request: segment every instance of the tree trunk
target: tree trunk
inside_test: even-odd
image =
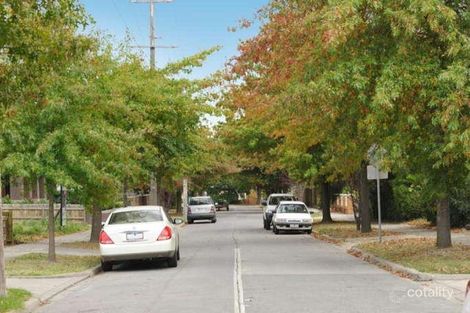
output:
[[[0,177],[0,297],[4,297],[7,295],[6,284],[5,268],[4,249],[4,242],[3,223],[4,225],[3,218],[3,212],[2,191],[2,187],[1,174]]]
[[[165,207],[165,190],[163,187],[162,180],[161,176],[158,176],[156,182],[157,180],[157,187],[156,185],[157,191],[156,189],[157,199],[157,205],[160,206]],[[165,212],[168,212],[168,208],[163,208],[167,211]]]
[[[154,205],[152,206],[158,205],[158,201],[157,184],[156,177],[155,179],[155,174],[152,173],[151,176],[150,183],[150,187],[149,196],[148,205]]]
[[[437,244],[438,248],[448,248],[452,246],[451,234],[450,219],[450,215],[449,200],[448,195],[444,198],[438,201],[437,224]]]
[[[323,176],[321,183],[321,208],[323,215],[322,219],[322,223],[332,223],[333,221],[331,217],[331,213],[330,208],[331,202],[330,185]]]
[[[177,213],[177,215],[179,215],[183,214],[183,211],[181,197],[182,193],[180,189],[177,189],[176,194],[175,202]]]
[[[367,176],[367,165],[364,161],[361,166],[359,194],[359,205],[361,225],[361,233],[367,233],[371,232],[371,220],[370,207],[369,190],[369,186]]]
[[[54,184],[48,183],[48,235],[49,239],[48,250],[48,261],[51,262],[56,262],[55,241],[55,225],[54,202],[54,194],[53,189],[55,188]]]
[[[99,206],[98,206],[94,204],[92,207],[92,226],[90,238],[90,242],[95,242],[95,243],[99,241],[99,235],[101,231],[102,216],[102,212]]]
[[[256,186],[256,204],[259,205],[261,204],[261,188],[258,186]]]
[[[127,176],[124,180],[123,185],[123,206],[125,207],[129,206],[129,202],[127,194],[128,194],[128,181]]]

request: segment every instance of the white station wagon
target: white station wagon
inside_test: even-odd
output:
[[[141,206],[117,209],[111,212],[101,231],[99,239],[101,260],[101,264],[103,271],[107,271],[112,270],[112,266],[117,263],[130,260],[151,259],[167,259],[169,267],[176,267],[180,257],[179,246],[179,236],[178,231],[175,225],[184,222],[180,219],[173,220],[168,218],[162,207],[156,206]]]
[[[312,228],[313,220],[309,212],[307,206],[303,202],[297,201],[281,201],[277,207],[272,219],[273,231],[275,234],[279,234],[280,231],[294,231],[298,232],[301,231],[310,234],[312,233]]]

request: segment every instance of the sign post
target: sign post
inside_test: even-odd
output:
[[[377,194],[378,216],[378,232],[379,242],[382,243],[382,221],[381,202],[380,179],[388,179],[388,172],[380,172],[380,163],[386,150],[379,148],[379,145],[373,145],[369,150],[369,158],[372,165],[367,166],[367,175],[368,180],[376,180],[377,188]]]
[[[378,212],[378,229],[379,243],[383,242],[382,241],[382,227],[381,208],[381,201],[380,182],[380,173],[379,168],[380,167],[376,166],[376,174],[377,192]]]
[[[381,206],[381,202],[380,181],[382,179],[388,179],[388,173],[386,172],[382,172],[379,170],[379,166],[375,166],[369,165],[367,168],[367,176],[368,180],[376,180],[377,186],[377,193],[378,215],[378,228],[379,242],[382,242],[382,227]]]

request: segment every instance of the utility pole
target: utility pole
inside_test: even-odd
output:
[[[183,180],[183,191],[181,196],[183,213],[183,219],[187,224],[188,205],[188,178],[185,177]]]
[[[4,238],[3,223],[4,225],[3,218],[3,208],[2,187],[2,176],[0,172],[0,297],[5,297],[7,293],[6,284],[5,262],[4,253]]]
[[[135,48],[150,48],[150,69],[156,69],[156,49],[159,48],[171,48],[169,49],[178,48],[175,46],[156,46],[156,40],[155,13],[155,3],[170,3],[174,0],[131,0],[131,2],[136,3],[149,3],[149,39],[150,39],[148,47],[144,46],[132,46]],[[156,173],[151,173],[150,184],[150,191],[148,205],[157,205],[161,204],[161,200],[158,196],[158,186],[156,178]]]
[[[131,2],[136,3],[148,3],[149,5],[149,46],[132,46],[135,48],[150,48],[150,68],[155,70],[156,66],[156,48],[168,48],[173,49],[178,47],[174,46],[157,46],[156,42],[157,38],[156,36],[155,15],[155,4],[160,3],[170,3],[174,0],[131,0]]]
[[[149,24],[150,30],[150,67],[151,69],[155,69],[156,65],[156,51],[155,24],[155,15],[154,17],[155,12],[155,8],[153,0],[150,0],[149,4],[150,16]]]

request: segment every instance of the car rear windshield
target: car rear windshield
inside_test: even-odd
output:
[[[194,206],[201,205],[208,205],[213,204],[213,202],[211,198],[191,198],[189,202],[189,205],[196,205]]]
[[[308,211],[306,207],[304,205],[300,204],[284,204],[280,206],[277,211],[279,213],[308,213]]]
[[[276,197],[271,197],[269,201],[269,205],[277,205],[282,201],[294,201],[294,197],[290,196],[274,196]]]
[[[161,211],[153,210],[143,210],[141,211],[137,211],[117,212],[112,214],[110,220],[108,224],[112,225],[113,224],[124,224],[139,223],[143,223],[163,221],[163,217]]]

